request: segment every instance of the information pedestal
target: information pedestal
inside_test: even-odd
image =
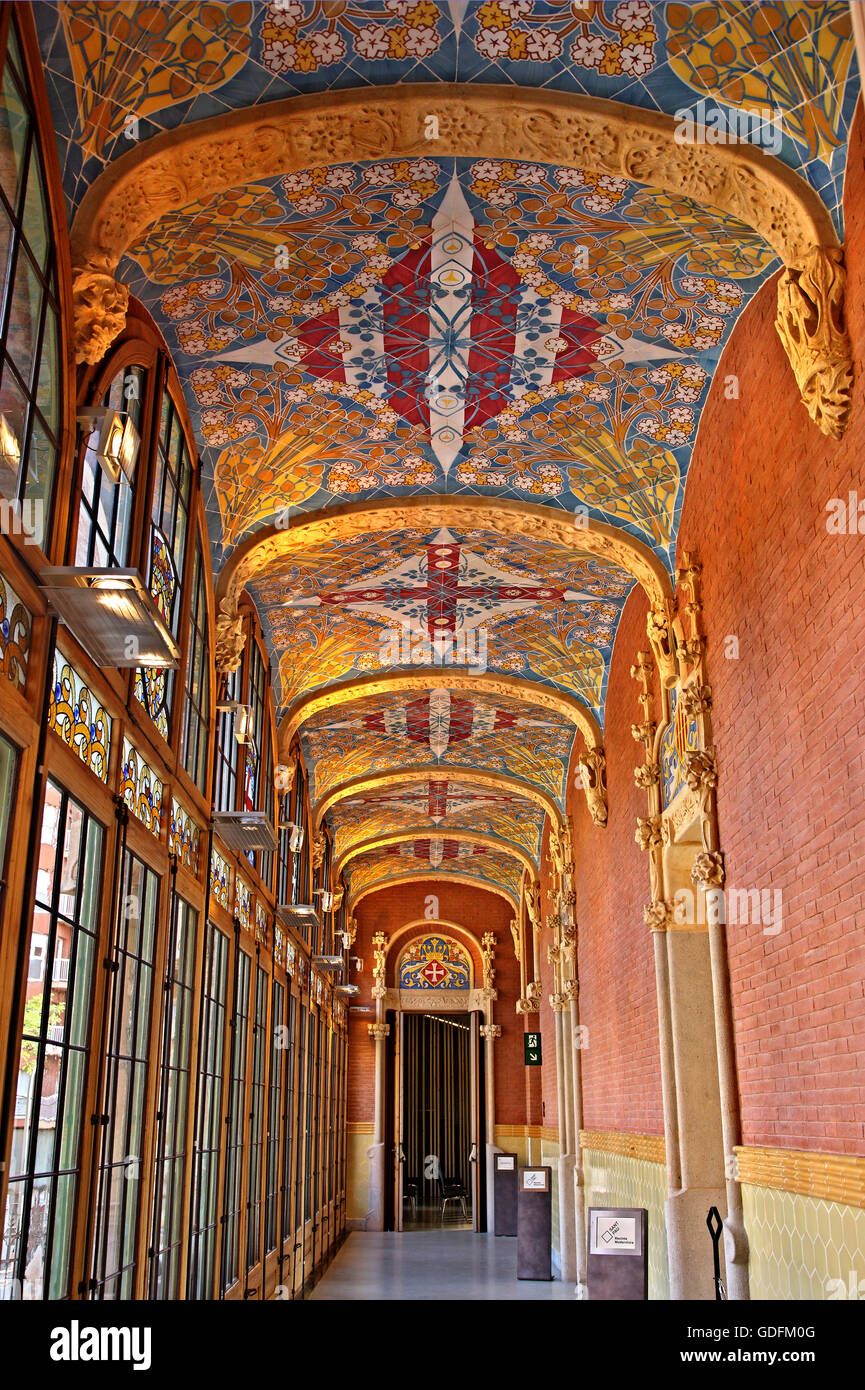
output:
[[[647,1249],[648,1215],[646,1209],[589,1208],[588,1253],[587,1279],[589,1300],[638,1301],[648,1298],[648,1253]]]
[[[512,1153],[496,1153],[494,1157],[494,1187],[495,1235],[513,1237],[517,1236],[517,1214],[518,1170],[517,1155]]]
[[[551,1254],[551,1167],[520,1167],[517,1200],[517,1277],[521,1279],[552,1280]]]

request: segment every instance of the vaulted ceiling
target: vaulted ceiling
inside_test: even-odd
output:
[[[298,733],[317,813],[328,816],[353,900],[375,886],[421,875],[467,877],[517,898],[522,869],[538,860],[544,813],[562,809],[573,739],[601,742],[608,669],[620,611],[636,578],[670,575],[684,490],[701,413],[725,345],[748,301],[780,264],[776,246],[743,221],[694,197],[602,171],[576,150],[570,163],[437,152],[436,89],[427,86],[429,148],[404,159],[377,155],[375,123],[351,162],[321,155],[302,167],[172,202],[127,249],[116,274],[156,319],[174,355],[202,456],[215,570],[255,551],[257,539],[362,502],[366,521],[263,550],[248,580],[270,646],[288,735]],[[383,1],[379,3],[47,3],[35,7],[71,220],[95,178],[166,132],[290,97],[407,84],[487,84],[612,100],[649,113],[752,112],[746,137],[798,175],[823,204],[839,233],[847,132],[858,90],[847,3],[701,4]],[[540,504],[570,525],[568,535],[515,519],[524,503]],[[510,525],[497,525],[492,503],[510,503]],[[586,541],[586,525],[608,537],[603,547]]]

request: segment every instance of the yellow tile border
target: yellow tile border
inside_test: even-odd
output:
[[[532,1125],[496,1125],[494,1131],[496,1142],[500,1139],[526,1138],[543,1140],[551,1142],[558,1142],[559,1132],[557,1127]]]
[[[346,1131],[348,1135],[374,1135],[374,1124],[366,1122],[346,1122]]]
[[[865,1157],[745,1146],[735,1148],[738,1182],[752,1186],[774,1188],[815,1198],[820,1198],[865,1209]]]
[[[580,1143],[582,1148],[663,1164],[666,1162],[665,1140],[663,1136],[587,1130],[580,1130]]]

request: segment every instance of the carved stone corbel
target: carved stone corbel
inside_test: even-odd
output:
[[[540,887],[539,882],[535,882],[528,887],[525,896],[526,908],[533,931],[540,932],[541,928],[541,914]]]
[[[485,1023],[480,1026],[479,1031],[481,1037],[491,1042],[501,1038],[502,1034],[502,1029],[500,1025],[493,1023]]]
[[[637,818],[637,827],[635,833],[635,841],[643,851],[655,849],[663,845],[663,823],[660,814],[644,818]]]
[[[237,670],[241,663],[245,643],[244,622],[243,615],[237,612],[230,600],[222,599],[215,626],[214,653],[215,666],[218,673],[229,673]]]
[[[322,829],[313,837],[312,844],[312,861],[313,869],[317,870],[321,868],[323,863],[326,849],[326,839],[324,830]]]
[[[688,722],[706,714],[712,709],[712,693],[711,686],[692,684],[684,687],[681,691],[679,697],[679,703]]]
[[[371,1022],[367,1026],[369,1036],[377,1042],[386,1040],[390,1033],[390,1024],[383,1022]]]
[[[521,961],[521,944],[520,939],[519,924],[517,918],[511,918],[509,925],[514,947],[514,951],[517,962]]]
[[[579,755],[578,762],[582,774],[581,781],[586,794],[587,803],[592,820],[598,826],[606,826],[608,818],[608,809],[605,768],[606,762],[603,746],[596,746]]]
[[[116,281],[112,275],[103,271],[78,267],[73,272],[72,294],[76,361],[94,365],[101,361],[115,339],[125,327],[129,297],[128,287]]]
[[[657,663],[662,686],[669,686],[675,683],[678,675],[674,626],[675,606],[673,600],[664,600],[663,605],[651,608],[647,616],[647,634]]]
[[[793,371],[802,401],[811,417],[823,433],[838,439],[842,437],[849,417],[853,374],[851,346],[845,323],[844,304],[846,277],[842,250],[838,247],[813,245],[798,265],[787,265],[778,282],[776,328]]]

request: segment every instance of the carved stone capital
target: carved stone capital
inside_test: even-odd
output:
[[[637,787],[647,791],[658,784],[660,776],[660,767],[654,760],[634,768],[634,780]]]
[[[705,888],[719,886],[723,886],[725,878],[723,855],[720,851],[708,852],[704,851],[697,854],[691,871],[691,881],[697,886]]]
[[[644,923],[652,931],[661,931],[666,929],[672,918],[672,906],[667,900],[656,900],[644,907]]]
[[[853,373],[851,346],[845,323],[844,308],[846,277],[842,251],[838,246],[813,245],[798,265],[788,265],[779,280],[776,327],[795,376],[802,400],[809,414],[822,432],[837,439],[842,438],[849,416]]]
[[[502,1029],[500,1025],[493,1023],[485,1023],[480,1026],[479,1030],[481,1037],[489,1041],[493,1041],[499,1039],[502,1034]]]
[[[679,704],[683,711],[685,717],[689,721],[709,712],[712,705],[712,693],[711,686],[690,684],[684,687],[679,696]]]
[[[371,994],[374,999],[384,998],[387,993],[386,985],[382,983],[375,983],[371,989]]]
[[[529,1014],[538,1012],[539,1006],[539,1002],[527,996],[518,999],[515,1006],[517,1014]]]
[[[129,293],[127,286],[118,283],[112,275],[99,270],[79,268],[73,272],[73,285],[72,289],[76,361],[94,365],[101,360],[125,325],[128,307]]]
[[[374,1022],[367,1025],[369,1036],[377,1042],[383,1041],[390,1035],[390,1024],[383,1022]]]
[[[682,762],[685,781],[690,790],[697,791],[704,789],[710,790],[717,787],[718,775],[714,747],[703,750],[688,751],[684,754]]]
[[[579,1001],[579,981],[575,979],[571,979],[564,982],[563,990],[565,999],[570,1003]]]
[[[563,993],[554,993],[549,996],[549,1002],[551,1009],[555,1012],[563,1012],[567,1006],[567,1001]]]
[[[658,815],[645,818],[638,818],[635,834],[635,840],[641,849],[645,851],[659,847],[663,842],[663,825],[662,818]]]

